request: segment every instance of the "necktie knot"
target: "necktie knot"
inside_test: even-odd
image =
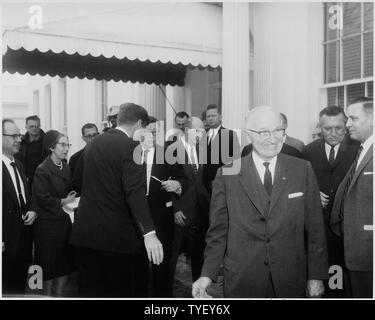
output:
[[[263,162],[263,164],[267,170],[269,168],[270,162]]]

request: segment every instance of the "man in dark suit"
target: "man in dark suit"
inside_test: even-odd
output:
[[[29,190],[27,186],[27,179],[20,162],[14,159],[14,155],[19,151],[21,140],[21,135],[19,129],[13,120],[9,119],[2,119],[2,162],[3,177],[2,184],[2,290],[3,295],[24,294],[26,283],[28,267],[32,260],[32,226],[37,216],[36,211],[30,210],[30,203]]]
[[[322,135],[322,139],[316,140],[306,146],[304,151],[305,159],[311,163],[319,184],[320,195],[323,211],[326,230],[329,266],[339,265],[338,266],[344,267],[344,260],[342,244],[340,240],[331,230],[329,226],[330,217],[334,198],[338,187],[345,176],[356,156],[359,146],[360,145],[346,136],[346,117],[342,108],[335,106],[330,106],[323,109],[319,115],[319,123]],[[326,283],[326,297],[345,297],[345,291],[338,289],[331,289]]]
[[[179,254],[184,243],[186,243],[187,252],[191,259],[191,269],[193,282],[198,279],[202,269],[205,244],[205,234],[208,228],[209,220],[208,214],[209,210],[209,194],[203,183],[203,166],[199,160],[199,155],[204,154],[204,150],[200,150],[198,142],[205,135],[204,124],[198,117],[191,117],[191,121],[185,135],[173,147],[177,150],[182,150],[178,162],[183,164],[183,169],[189,181],[189,185],[188,189],[183,196],[174,202],[174,219],[175,223],[174,240],[171,263],[172,267],[172,275],[174,275]]]
[[[351,291],[352,296],[356,298],[369,298],[373,297],[373,183],[373,103],[372,99],[366,98],[358,98],[349,105],[347,109],[347,113],[348,120],[346,124],[351,138],[360,142],[361,144],[356,157],[342,182],[338,188],[332,209],[331,224],[332,230],[343,238],[345,264],[349,272]]]
[[[85,145],[86,145],[98,136],[99,134],[97,126],[93,123],[86,123],[86,124],[82,126],[81,131],[82,135],[82,139],[85,143]],[[73,176],[76,166],[77,162],[80,158],[84,150],[84,148],[82,148],[82,149],[78,151],[71,156],[69,161],[69,165],[71,169],[72,176]]]
[[[207,163],[204,167],[203,174],[203,180],[206,188],[211,194],[212,188],[212,181],[214,180],[217,170],[225,164],[229,163],[231,161],[240,157],[240,146],[238,138],[234,131],[227,129],[222,126],[222,116],[217,105],[212,104],[207,106],[206,113],[206,118],[207,124],[210,128],[207,133]]]
[[[132,140],[134,132],[147,124],[148,120],[148,115],[145,109],[133,103],[127,103],[120,106],[117,127],[102,134],[86,147],[84,154],[84,164],[82,190],[80,201],[71,237],[71,243],[76,246],[80,294],[84,296],[99,297],[138,297],[147,295],[147,258],[154,263],[159,264],[163,261],[163,250],[160,242],[156,235],[146,195],[145,176],[141,165],[134,162],[133,151],[139,143]]]
[[[240,163],[240,173],[236,175],[225,174],[226,165],[219,170],[214,182],[210,210],[210,226],[206,236],[205,260],[201,276],[193,285],[193,297],[208,297],[206,289],[217,277],[221,264],[224,264],[224,297],[305,297],[320,297],[324,291],[323,279],[328,277],[328,266],[324,225],[317,183],[311,166],[307,161],[285,155],[279,154],[285,137],[285,131],[279,114],[272,107],[260,106],[250,111],[247,121],[246,131],[253,146],[253,153],[236,161]]]
[[[71,170],[72,182],[73,189],[77,192],[77,196],[80,196],[81,190],[83,171],[83,159],[82,155],[86,147],[84,147],[70,157],[69,164]],[[86,123],[81,129],[82,135],[82,139],[86,145],[96,138],[99,134],[97,126],[93,123]]]
[[[287,134],[286,135],[284,144],[292,147],[296,149],[300,152],[302,153],[305,146],[303,141],[300,140],[296,138],[292,137]],[[281,116],[283,121],[283,126],[287,133],[288,124],[288,120],[285,114],[284,113],[280,113]]]
[[[173,203],[174,199],[179,197],[187,187],[187,181],[182,167],[179,163],[169,164],[165,159],[164,137],[160,136],[159,125],[156,118],[150,116],[150,122],[141,138],[142,154],[142,161],[146,173],[147,197],[157,236],[160,240],[163,246],[164,256],[163,262],[159,265],[152,265],[152,276],[150,280],[151,293],[151,297],[171,297],[172,293],[170,261],[173,238]]]

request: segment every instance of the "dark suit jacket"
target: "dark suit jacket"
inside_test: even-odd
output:
[[[211,143],[208,143],[208,134],[207,137],[207,163],[204,167],[203,172],[203,178],[204,184],[207,190],[211,193],[212,189],[212,182],[216,176],[217,170],[225,164],[231,162],[235,159],[240,158],[240,146],[239,139],[234,131],[225,128],[221,126],[218,132]]]
[[[302,159],[304,158],[303,154],[300,151],[293,147],[285,143],[284,143],[280,152],[280,153],[288,155]],[[250,143],[243,148],[241,155],[241,157],[244,157],[248,155],[252,150],[252,146]]]
[[[96,138],[85,148],[82,190],[79,207],[75,219],[71,239],[73,245],[99,250],[123,253],[145,254],[143,235],[155,229],[151,216],[146,194],[146,180],[142,165],[135,163],[133,156],[133,151],[139,144],[135,142],[124,133],[117,129],[110,129]]]
[[[345,176],[356,156],[359,147],[358,143],[346,137],[341,143],[333,166],[330,165],[327,158],[325,150],[325,143],[323,139],[316,140],[306,146],[304,150],[304,156],[306,160],[310,161],[318,181],[320,191],[330,196],[330,201],[326,210],[330,212],[332,208],[334,198],[339,185]]]
[[[61,204],[61,199],[67,197],[68,193],[72,191],[70,167],[63,161],[63,170],[60,170],[53,162],[49,155],[36,169],[33,182],[33,198],[37,207],[38,217],[39,220],[69,220],[69,216],[63,211]]]
[[[172,241],[173,233],[173,200],[178,198],[177,194],[168,192],[163,189],[161,191],[161,183],[151,178],[150,179],[149,192],[147,197],[151,212],[152,217],[156,228],[156,232],[160,240]],[[157,163],[156,158],[158,152],[164,154],[164,148],[158,145],[155,148],[153,163],[151,170],[151,175],[161,180],[168,180],[171,176],[171,180],[176,180],[181,183],[182,192],[185,192],[188,187],[188,181],[180,164],[176,163],[172,165],[165,162],[161,163]]]
[[[177,161],[182,164],[185,174],[189,182],[187,191],[178,199],[175,201],[174,206],[175,212],[180,211],[186,216],[185,225],[188,226],[195,222],[196,219],[199,212],[199,207],[203,208],[207,208],[207,219],[208,217],[208,211],[210,196],[206,188],[203,183],[203,164],[199,164],[199,166],[196,174],[194,169],[189,162],[187,153],[183,144],[180,140],[175,143],[174,148],[182,150],[178,155]],[[198,158],[199,156],[199,149],[198,151]],[[200,153],[205,152],[201,150]]]
[[[16,188],[13,184],[10,174],[4,162],[2,166],[2,180],[2,236],[2,240],[5,245],[5,250],[3,254],[3,271],[5,263],[11,263],[15,260],[22,261],[25,263],[31,262],[32,234],[32,226],[25,226],[22,217],[21,209],[18,201]],[[31,203],[31,199],[28,193],[27,180],[22,164],[17,160],[15,160],[16,165],[22,181],[19,183],[23,183],[26,197],[26,208],[35,211],[33,205],[30,209]]]
[[[80,150],[72,155],[69,160],[69,164],[71,171],[71,175],[73,176],[75,171],[78,159],[80,158],[84,150],[84,148]]]
[[[237,160],[241,162],[241,169],[239,175],[223,175],[220,168],[214,182],[210,208],[210,227],[206,236],[207,243],[202,275],[216,280],[221,264],[224,263],[224,297],[265,297],[271,273],[277,297],[304,297],[307,279],[325,279],[329,276],[324,225],[318,187],[311,165],[306,161],[285,155],[279,153],[276,165],[272,195],[269,199],[255,166],[251,155]]]
[[[356,170],[356,171],[346,196],[344,206],[344,222],[340,217],[340,207],[343,200],[344,189],[350,172],[344,178],[337,191],[332,210],[331,221],[332,230],[338,235],[343,236],[344,240],[345,263],[348,269],[352,271],[373,271],[373,231],[365,230],[366,225],[373,227],[373,146],[370,147]]]

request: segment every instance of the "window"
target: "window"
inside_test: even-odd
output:
[[[371,2],[366,3],[352,2],[332,2],[324,4],[324,12],[325,22],[324,35],[325,75],[324,81],[327,92],[327,101],[328,105],[338,105],[345,108],[350,100],[359,96],[372,96],[373,78],[373,10],[374,4]],[[342,22],[341,28],[340,26],[340,17]],[[339,19],[335,20],[337,16]]]

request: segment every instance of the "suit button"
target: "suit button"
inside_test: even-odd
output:
[[[270,238],[268,236],[266,239],[267,244],[268,243],[270,242]]]
[[[265,222],[267,220],[263,217],[262,217],[259,219],[263,222]]]
[[[268,263],[270,262],[266,261],[265,260],[264,265],[268,266],[270,264]]]

